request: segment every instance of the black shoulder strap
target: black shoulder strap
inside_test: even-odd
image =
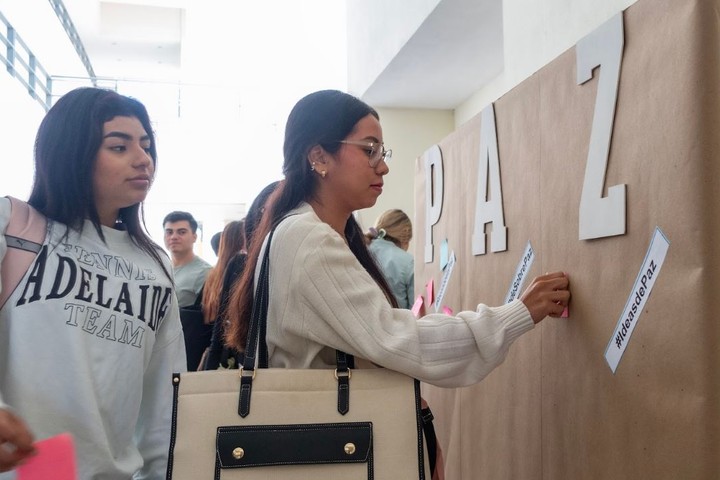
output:
[[[255,372],[256,357],[258,368],[268,368],[269,361],[266,338],[269,291],[269,267],[271,242],[276,228],[274,226],[268,235],[258,277],[258,282],[255,292],[251,317],[248,332],[245,353],[241,375],[241,386],[238,410],[239,416],[244,417],[249,414],[252,383]],[[336,376],[338,380],[338,412],[344,415],[349,411],[349,388],[350,374],[349,369],[354,367],[354,357],[336,349],[336,359],[337,363]]]
[[[26,203],[13,197],[7,197],[11,204],[11,213],[5,236],[8,249],[0,267],[1,284],[0,299],[0,309],[15,289],[41,249],[47,232],[47,221],[45,216]]]

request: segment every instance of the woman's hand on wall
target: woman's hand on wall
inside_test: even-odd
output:
[[[552,272],[534,278],[528,287],[521,296],[520,299],[529,311],[533,321],[536,324],[543,320],[546,316],[557,317],[561,316],[570,299],[569,279],[566,273],[562,272]]]

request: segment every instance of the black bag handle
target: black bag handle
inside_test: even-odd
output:
[[[266,324],[267,320],[268,299],[267,292],[269,289],[269,257],[270,245],[274,232],[274,228],[269,234],[265,249],[258,278],[258,284],[255,291],[250,323],[248,329],[245,351],[245,356],[242,368],[246,371],[254,371],[258,349],[265,351],[264,355],[267,356],[267,347],[265,339],[260,337],[260,323]],[[267,368],[267,363],[258,362],[259,368]]]
[[[244,361],[240,372],[241,378],[238,413],[241,417],[245,417],[249,414],[252,389],[252,382],[255,375],[255,365],[257,360],[258,368],[268,368],[269,357],[266,339],[269,290],[269,262],[271,241],[277,225],[269,232],[258,278],[258,284],[255,292],[245,351]],[[349,411],[349,383],[351,375],[350,369],[354,367],[354,357],[336,349],[336,377],[338,381],[338,412],[344,415]]]

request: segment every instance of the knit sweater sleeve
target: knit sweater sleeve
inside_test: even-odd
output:
[[[512,342],[534,326],[528,311],[522,302],[516,301],[500,307],[492,308],[481,304],[476,311],[463,311],[455,315],[431,314],[417,320],[409,310],[392,308],[379,287],[359,263],[342,238],[321,221],[307,227],[299,220],[273,240],[271,266],[271,278],[285,278],[284,282],[273,282],[270,297],[286,297],[281,316],[281,330],[310,342],[345,351],[384,367],[398,371],[431,384],[447,387],[465,386],[478,382],[503,361]],[[298,320],[297,311],[303,312]]]

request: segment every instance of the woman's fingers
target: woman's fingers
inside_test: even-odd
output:
[[[19,465],[26,458],[34,454],[33,437],[31,433],[23,421],[11,412],[4,409],[0,409],[0,472],[11,470]]]
[[[521,297],[521,299],[528,309],[534,322],[537,323],[547,316],[559,317],[563,311],[568,304],[570,298],[569,279],[567,275],[563,272],[549,272],[534,279]]]

